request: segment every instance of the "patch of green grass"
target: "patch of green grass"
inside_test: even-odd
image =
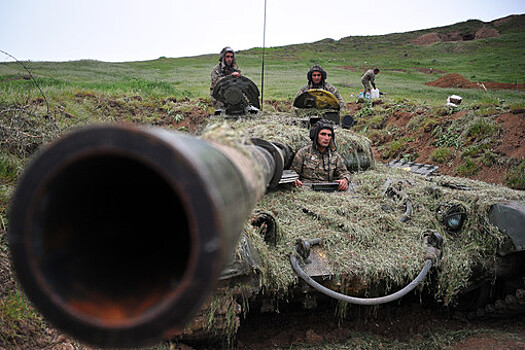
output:
[[[463,134],[464,138],[477,139],[488,139],[493,138],[498,136],[501,128],[496,122],[491,119],[480,117],[473,119],[468,125],[466,129]]]
[[[525,190],[525,158],[517,164],[511,167],[506,174],[505,183],[508,187],[515,189],[521,190]]]
[[[467,177],[468,176],[475,175],[478,171],[479,173],[479,168],[475,161],[472,158],[468,157],[464,157],[464,162],[456,167],[456,171],[459,175]]]
[[[2,153],[0,156],[0,184],[12,184],[16,181],[18,174],[22,171],[23,164],[22,160],[17,157],[10,155],[6,153]]]
[[[485,147],[482,145],[476,144],[472,144],[464,149],[461,154],[464,157],[473,157],[473,158],[477,157],[484,152]]]
[[[414,140],[411,138],[403,138],[401,139],[392,141],[380,147],[383,153],[383,157],[388,158],[390,158],[396,156],[402,150],[406,147],[407,143],[408,143]]]
[[[20,291],[16,290],[1,298],[0,301],[0,318],[2,321],[2,332],[0,335],[6,343],[11,343],[10,339],[17,339],[15,338],[20,337],[25,333],[21,331],[25,325],[29,324],[43,332],[45,331],[45,324],[26,298]]]
[[[435,149],[430,156],[430,158],[438,163],[442,164],[447,162],[453,158],[454,154],[452,150],[448,147],[442,147]]]
[[[460,135],[454,125],[452,125],[447,128],[445,132],[440,134],[439,133],[438,129],[434,129],[434,134],[439,134],[435,143],[436,146],[441,147],[445,146],[446,147],[453,147],[458,149],[462,146],[462,142],[460,140]]]

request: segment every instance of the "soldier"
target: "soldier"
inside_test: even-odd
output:
[[[364,75],[362,76],[361,81],[364,87],[364,89],[363,93],[366,94],[366,92],[370,92],[370,82],[375,90],[376,89],[375,80],[375,75],[377,75],[378,74],[380,70],[376,67],[373,71],[372,69],[366,71]]]
[[[336,151],[335,140],[335,133],[332,124],[328,121],[324,119],[320,119],[310,131],[310,137],[312,144],[301,149],[297,152],[294,158],[290,169],[295,171],[299,174],[300,178],[294,181],[296,186],[302,186],[304,182],[339,182],[338,191],[344,191],[348,189],[350,180],[350,174],[345,165],[342,156]]]
[[[211,74],[210,97],[211,103],[213,107],[217,109],[223,107],[222,102],[218,101],[212,97],[213,90],[217,83],[223,78],[229,75],[236,77],[240,77],[241,73],[236,62],[234,50],[230,47],[225,47],[220,51],[219,63],[212,68]]]
[[[343,99],[341,95],[335,87],[326,81],[327,74],[322,67],[316,64],[307,72],[308,84],[302,87],[297,93],[296,97],[307,91],[311,89],[322,89],[327,91],[331,93],[338,99],[341,110],[345,104]]]

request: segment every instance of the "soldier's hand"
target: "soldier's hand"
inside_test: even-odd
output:
[[[344,178],[340,180],[336,180],[334,181],[339,183],[338,190],[341,191],[346,191],[348,189],[349,185],[348,179]]]
[[[294,186],[300,187],[304,185],[303,184],[301,180],[297,179],[294,181]]]
[[[240,76],[239,72],[233,72],[231,75],[237,78]]]

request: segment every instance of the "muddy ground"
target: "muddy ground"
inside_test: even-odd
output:
[[[525,316],[515,316],[509,319],[472,321],[435,305],[422,305],[418,300],[400,305],[394,305],[382,310],[351,308],[345,320],[335,316],[333,308],[311,311],[298,309],[287,312],[261,314],[254,312],[242,319],[237,340],[232,347],[237,349],[304,348],[314,349],[377,348],[429,348],[464,349],[525,349]],[[0,349],[44,349],[57,350],[88,349],[42,322],[38,324],[25,324],[19,321],[13,334],[13,327],[0,320]],[[525,111],[503,111],[494,118],[501,128],[501,142],[493,151],[503,159],[525,159]],[[434,163],[429,156],[436,148],[429,134],[421,130],[411,131],[406,127],[409,121],[420,114],[427,113],[424,107],[409,111],[395,111],[384,122],[384,127],[395,126],[397,131],[393,137],[410,137],[414,139],[410,145],[418,154],[417,162]],[[470,177],[475,179],[503,185],[509,162],[502,162],[497,165],[488,166]],[[9,268],[7,252],[0,251],[0,295],[14,293],[17,289]],[[169,124],[176,128],[183,127],[191,131],[195,126],[203,122],[206,113],[199,105],[185,113],[185,119],[177,124],[170,119]],[[380,146],[390,140],[379,138],[373,141],[377,160],[386,163],[399,155],[384,156]],[[173,343],[165,344],[167,348],[178,349],[221,348],[216,345],[186,345]],[[439,164],[439,174],[456,175],[457,163]],[[291,104],[280,102],[267,101],[268,109],[273,107],[276,111],[291,109]],[[442,119],[448,122],[468,113],[464,110],[453,113]],[[363,103],[347,103],[348,110],[352,113],[358,113]],[[449,84],[463,81],[456,76],[448,76]],[[0,239],[5,239],[5,232],[0,232]],[[480,88],[475,83],[471,88]]]

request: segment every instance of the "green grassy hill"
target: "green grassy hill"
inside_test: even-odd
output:
[[[350,36],[338,40],[326,39],[312,43],[267,48],[265,52],[266,59],[264,99],[290,100],[305,82],[306,71],[314,63],[320,63],[328,72],[328,80],[338,88],[347,100],[350,93],[357,93],[360,89],[360,77],[366,68],[379,67],[382,71],[377,79],[377,86],[395,99],[407,98],[423,103],[440,104],[450,91],[428,87],[423,84],[431,81],[446,73],[458,73],[472,81],[493,81],[507,83],[525,83],[525,45],[525,15],[516,15],[488,23],[472,20],[454,25],[411,32],[374,36]],[[119,94],[137,94],[143,96],[167,96],[197,98],[207,98],[211,67],[216,63],[218,55],[204,55],[195,57],[179,58],[160,58],[156,60],[140,62],[110,63],[88,60],[65,62],[26,62],[42,87],[52,97],[77,90]],[[26,95],[27,91],[35,87],[32,81],[23,79],[27,74],[17,63],[2,63],[0,67],[0,88],[3,100],[12,101]],[[261,81],[261,47],[238,52],[237,59],[244,74],[260,85]],[[493,103],[501,97],[501,92],[485,92],[469,90],[462,92],[467,97],[465,102],[482,103]],[[443,37],[442,41],[426,46],[414,44],[414,40],[431,32]],[[477,31],[483,28],[497,30],[498,36],[474,40]],[[522,93],[514,91],[505,91],[505,100],[522,104]],[[428,74],[418,71],[429,67],[440,73]],[[461,41],[445,41],[456,38]]]

